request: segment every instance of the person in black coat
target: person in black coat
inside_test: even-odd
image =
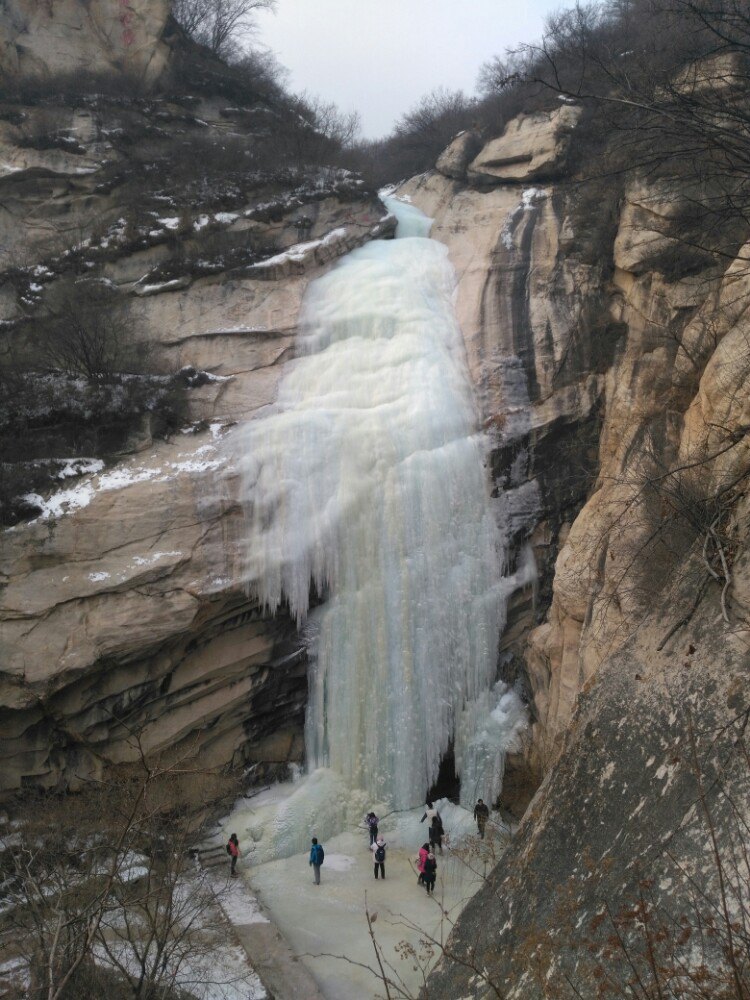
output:
[[[441,854],[443,853],[442,843],[442,839],[444,835],[444,829],[440,815],[436,812],[432,820],[429,830],[429,842],[432,849],[438,848]]]
[[[474,808],[474,817],[477,823],[479,836],[484,839],[486,823],[489,817],[489,808],[480,797],[477,802]]]
[[[430,852],[424,865],[423,879],[428,895],[432,894],[434,889],[436,878],[437,865],[434,853]]]

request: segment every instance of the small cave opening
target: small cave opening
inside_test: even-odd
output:
[[[455,768],[455,757],[453,743],[451,743],[448,749],[441,759],[437,779],[427,792],[426,800],[433,801],[442,798],[447,798],[455,803],[459,803],[460,793],[460,781]]]

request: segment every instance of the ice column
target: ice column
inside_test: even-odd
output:
[[[498,640],[505,616],[501,542],[490,505],[485,443],[477,424],[463,346],[453,309],[454,277],[445,246],[426,238],[430,222],[413,208],[391,201],[388,207],[400,214],[402,239],[372,242],[352,253],[311,286],[306,296],[296,358],[281,384],[274,412],[245,426],[242,467],[249,526],[245,557],[247,581],[271,610],[286,599],[299,623],[308,617],[311,582],[326,601],[311,617],[315,638],[307,722],[307,766],[334,768],[348,785],[401,808],[417,806],[436,777],[441,757],[455,738],[458,759],[471,759],[473,780],[482,755],[468,749],[472,727],[457,724],[473,701],[485,708],[495,677]]]

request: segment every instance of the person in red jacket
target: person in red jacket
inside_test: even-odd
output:
[[[417,869],[419,873],[418,880],[418,885],[424,884],[424,867],[429,855],[429,843],[425,842],[419,850],[417,862]]]
[[[238,877],[236,870],[236,866],[240,851],[238,843],[238,838],[236,833],[232,833],[227,844],[227,851],[231,858],[230,873],[232,877]]]

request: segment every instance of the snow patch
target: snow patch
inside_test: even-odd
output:
[[[61,480],[67,478],[89,474],[94,474],[100,472],[104,467],[104,463],[101,459],[85,458],[71,458],[63,460],[65,465],[56,473],[55,478]]]
[[[243,880],[237,880],[230,883],[225,889],[222,885],[218,898],[221,908],[232,925],[244,925],[266,923],[271,923],[262,913],[257,899],[249,890]]]
[[[300,262],[310,255],[315,249],[332,243],[346,235],[346,228],[338,228],[330,232],[323,237],[312,241],[296,244],[279,254],[252,266],[257,268],[274,266],[289,260]]]
[[[534,203],[545,199],[547,196],[546,192],[542,189],[534,187],[523,190],[521,205],[524,210],[528,210],[534,206]]]
[[[190,460],[174,463],[168,463],[169,468],[177,472],[188,472],[188,473],[209,471],[217,469],[224,464],[225,459],[221,459],[197,461],[195,460]]]
[[[166,282],[143,285],[139,285],[136,289],[137,294],[141,296],[147,296],[162,293],[168,291],[181,289],[185,287],[185,278],[177,278]]]
[[[55,493],[46,500],[36,493],[29,493],[22,497],[28,504],[41,509],[40,516],[29,523],[35,523],[36,520],[45,520],[56,517],[87,507],[91,502],[94,496],[94,490],[90,483],[84,483],[72,488]]]
[[[102,491],[125,488],[134,484],[155,479],[163,471],[159,468],[144,468],[136,469],[124,467],[113,470],[99,477],[98,489]]]
[[[132,562],[134,566],[140,567],[152,565],[164,558],[178,557],[182,555],[181,551],[178,550],[174,551],[160,551],[144,556],[134,556]]]

